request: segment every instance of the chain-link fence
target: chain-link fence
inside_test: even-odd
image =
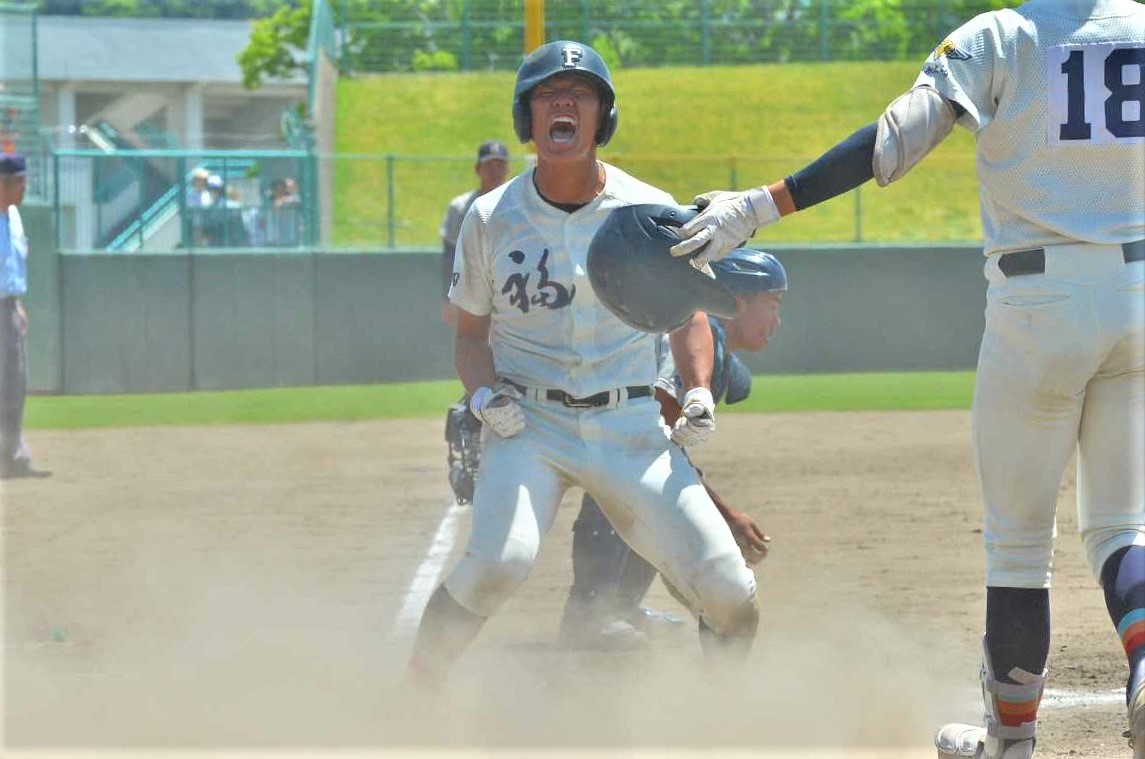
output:
[[[551,0],[546,4],[545,39],[568,38],[590,43],[614,67],[641,67],[719,65],[798,61],[889,60],[916,57],[933,49],[944,35],[979,12],[1019,4],[1019,0],[695,0]],[[340,5],[341,69],[348,72],[512,70],[520,63],[523,37],[523,0],[430,0],[414,3],[403,0],[344,0]]]
[[[68,252],[153,253],[218,249],[308,248],[370,250],[439,249],[439,225],[450,200],[477,187],[472,157],[377,155],[317,155],[296,151],[234,151],[198,153],[182,151],[104,151],[79,149],[57,151],[50,157],[48,182],[60,249]],[[912,182],[877,190],[868,186],[806,211],[758,235],[756,243],[920,242],[960,242],[980,238],[973,158],[969,156],[933,157],[912,174]],[[811,156],[746,156],[714,155],[665,156],[605,154],[603,159],[671,193],[678,201],[686,203],[699,191],[742,188],[760,176],[778,176]],[[523,158],[514,157],[510,169],[517,174],[529,166]],[[318,177],[326,177],[327,192]]]
[[[334,180],[335,193],[328,242],[331,247],[358,249],[435,249],[440,247],[439,226],[450,199],[477,187],[472,158],[383,155],[342,155],[321,157],[319,171],[329,171]],[[806,211],[760,233],[756,243],[913,242],[959,242],[980,239],[976,178],[972,154],[949,157],[933,156],[912,174],[912,181],[880,189],[870,185]],[[712,189],[742,189],[760,177],[778,176],[811,160],[812,156],[747,157],[722,155],[654,156],[629,156],[605,152],[601,158],[671,193],[680,202],[689,203],[695,193]],[[518,173],[528,167],[524,159],[513,157],[510,173]]]

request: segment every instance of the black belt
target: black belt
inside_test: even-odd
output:
[[[1045,248],[1036,248],[1005,253],[1001,255],[998,262],[999,270],[1008,277],[1045,273]],[[1145,240],[1121,244],[1124,262],[1128,263],[1145,260]]]
[[[549,401],[559,402],[569,408],[597,408],[605,406],[612,402],[616,396],[617,390],[605,390],[586,397],[578,398],[562,390],[556,389],[539,390],[535,391],[537,397],[542,397]],[[624,388],[628,399],[647,397],[652,396],[653,388],[644,384],[643,386],[628,386]],[[528,388],[510,380],[503,380],[525,394],[530,394]]]

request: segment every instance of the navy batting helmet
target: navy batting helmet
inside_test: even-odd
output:
[[[786,271],[778,259],[772,254],[748,248],[736,248],[723,258],[710,264],[717,279],[723,286],[736,295],[743,295],[758,292],[786,291],[788,287]]]
[[[670,255],[669,248],[681,240],[676,229],[697,215],[696,209],[654,204],[623,206],[611,212],[590,243],[587,258],[588,276],[598,298],[610,311],[627,324],[642,331],[658,333],[669,332],[684,325],[697,310],[732,319],[735,314],[735,296],[714,278],[695,268],[687,257],[677,258]]]
[[[577,72],[586,75],[594,81],[600,91],[601,113],[596,133],[596,145],[605,146],[616,131],[618,120],[615,92],[607,65],[597,52],[590,47],[576,41],[560,40],[542,45],[527,56],[518,70],[512,111],[515,132],[522,143],[528,143],[532,138],[529,100],[531,92],[538,84],[555,75],[567,72]]]

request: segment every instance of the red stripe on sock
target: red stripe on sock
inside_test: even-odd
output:
[[[1013,727],[1019,727],[1025,724],[1035,722],[1037,718],[1037,708],[1031,711],[1014,714],[1003,714],[1001,721],[1004,726]]]
[[[1008,702],[1000,701],[996,704],[1000,714],[1002,724],[1006,726],[1017,727],[1023,724],[1036,721],[1040,698],[1031,701],[1021,702]]]
[[[1123,641],[1126,653],[1131,655],[1134,651],[1145,644],[1145,622],[1131,626],[1127,631]]]

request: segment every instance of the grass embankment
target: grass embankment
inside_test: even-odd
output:
[[[615,137],[602,151],[603,158],[689,202],[695,193],[717,188],[742,188],[777,180],[801,167],[859,127],[875,120],[889,101],[910,86],[919,70],[917,62],[861,62],[615,71],[621,124]],[[519,146],[512,133],[510,106],[514,75],[508,72],[392,75],[343,80],[339,83],[335,149],[340,153],[421,157],[393,161],[395,245],[437,247],[437,229],[447,200],[475,184],[472,165],[477,144],[488,138],[504,139],[514,153],[513,172],[524,169],[524,146]],[[760,233],[756,243],[850,242],[856,239],[856,212],[861,203],[863,241],[924,243],[975,240],[981,236],[971,134],[958,131],[905,179],[883,190],[868,182],[857,201],[854,192],[802,213]],[[337,167],[336,234],[338,244],[387,245],[389,213],[385,160],[375,157],[339,160]]]
[[[31,429],[230,424],[262,424],[437,417],[462,394],[457,380],[361,386],[290,388],[241,391],[141,395],[32,397],[28,400],[26,424]],[[972,372],[903,373],[756,376],[751,397],[738,405],[721,407],[719,413],[872,410],[911,410],[969,408],[973,381]]]

